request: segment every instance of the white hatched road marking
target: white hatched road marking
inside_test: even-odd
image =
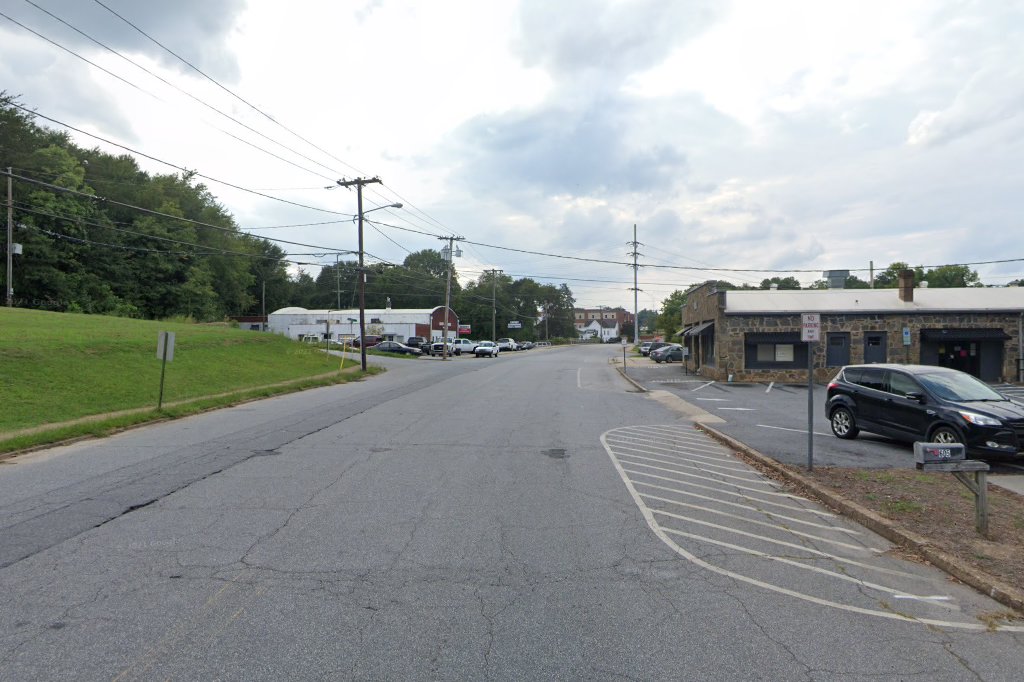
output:
[[[693,389],[691,390],[693,391],[697,391],[707,387],[715,383],[715,381],[705,382],[704,384]]]
[[[601,435],[600,439],[615,467],[653,533],[681,557],[706,570],[761,588],[808,602],[859,614],[911,623],[977,631],[992,629],[1011,632],[1024,632],[1024,626],[998,624],[994,626],[978,621],[961,622],[915,616],[890,610],[875,609],[837,601],[780,585],[713,564],[688,551],[672,537],[715,546],[758,559],[779,563],[832,580],[846,582],[886,594],[893,598],[922,604],[922,608],[958,609],[947,595],[914,595],[903,589],[863,580],[840,569],[832,570],[807,563],[825,560],[906,579],[916,579],[917,575],[869,563],[871,556],[881,551],[871,547],[794,530],[790,525],[796,524],[832,533],[859,535],[858,531],[772,512],[757,505],[771,506],[823,520],[833,514],[795,505],[804,499],[788,493],[736,483],[757,484],[757,480],[712,470],[712,466],[735,472],[735,466],[723,466],[728,462],[742,465],[726,448],[719,448],[721,459],[687,451],[700,436],[697,432],[673,426],[615,428]],[[754,542],[786,548],[777,555],[700,534],[699,528],[712,529]],[[728,524],[734,522],[777,530],[793,538],[793,542],[746,531]],[[648,506],[647,501],[684,508],[721,520],[717,523]],[[806,545],[803,541],[825,544],[864,556],[866,561],[825,552]],[[684,501],[677,497],[685,497],[696,502],[702,500],[754,514],[758,519]],[[690,491],[654,484],[651,479],[717,494],[714,498]],[[638,491],[637,486],[676,495],[677,499]],[[700,474],[644,463],[644,461],[694,469]],[[752,507],[721,499],[726,496],[751,502]],[[675,454],[669,456],[665,451],[669,443],[675,444]],[[676,527],[660,525],[659,517],[674,523]],[[765,487],[778,488],[774,483],[761,479]],[[678,529],[681,524],[694,532]],[[664,462],[666,457],[680,462]],[[644,434],[648,445],[644,450]]]

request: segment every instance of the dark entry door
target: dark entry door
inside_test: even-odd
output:
[[[885,331],[864,332],[864,363],[883,363],[887,362],[887,340]]]
[[[826,366],[831,367],[841,367],[850,364],[850,332],[827,333],[826,360]]]

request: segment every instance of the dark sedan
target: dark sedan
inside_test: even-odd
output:
[[[683,358],[682,353],[683,353],[682,346],[678,344],[669,344],[649,351],[649,357],[658,363],[665,362],[682,361]]]
[[[1009,399],[969,374],[955,370],[936,366],[871,364],[844,367],[828,385],[826,411],[833,432],[838,438],[852,439],[862,430],[909,442],[963,443],[971,455],[1018,455],[1024,444],[1024,405]]]
[[[418,348],[414,348],[398,342],[392,341],[382,341],[373,347],[374,350],[383,352],[418,356],[422,355],[422,351]]]

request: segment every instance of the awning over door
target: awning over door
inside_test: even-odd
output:
[[[714,321],[709,321],[691,327],[685,331],[684,335],[688,337],[692,337],[700,335],[710,328],[714,326]]]
[[[922,339],[926,341],[967,341],[990,340],[1007,340],[1011,338],[1003,329],[972,329],[958,328],[956,329],[925,329],[921,330]]]

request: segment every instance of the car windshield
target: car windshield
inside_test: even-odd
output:
[[[947,372],[937,373],[918,375],[919,381],[934,394],[943,399],[960,402],[968,401],[1003,400],[1004,398],[986,384],[968,374]]]

